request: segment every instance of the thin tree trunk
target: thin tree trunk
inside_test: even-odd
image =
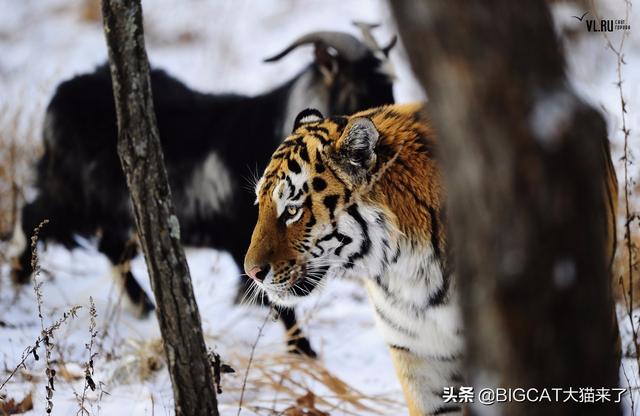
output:
[[[102,0],[103,20],[109,52],[109,57],[118,121],[118,151],[132,199],[137,227],[157,305],[157,315],[161,331],[174,394],[176,415],[218,415],[213,376],[202,332],[199,312],[194,296],[188,267],[180,241],[178,220],[175,215],[154,113],[151,90],[148,59],[145,51],[140,0]]]
[[[478,2],[458,0],[438,1],[390,1],[414,71],[429,95],[430,116],[438,132],[448,198],[449,234],[453,243],[467,338],[467,383],[477,391],[484,387],[507,387],[610,388],[618,386],[617,331],[610,293],[610,280],[605,245],[607,229],[604,177],[608,147],[605,123],[600,115],[576,96],[564,76],[564,63],[545,2],[501,0]],[[565,403],[508,403],[490,408],[496,414],[619,414],[619,405],[580,405],[570,400]],[[481,414],[481,404],[470,407],[473,414]]]

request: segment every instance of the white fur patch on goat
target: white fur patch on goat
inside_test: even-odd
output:
[[[21,210],[18,210],[18,216],[16,220],[11,240],[9,244],[8,252],[9,258],[17,257],[21,255],[27,246],[27,239],[22,229]]]
[[[185,202],[184,211],[189,215],[197,214],[208,215],[222,211],[223,205],[228,202],[232,195],[233,189],[231,174],[221,158],[215,153],[211,153],[194,172],[190,181],[185,189]]]

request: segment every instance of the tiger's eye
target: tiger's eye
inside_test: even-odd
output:
[[[287,209],[287,213],[289,216],[293,216],[297,214],[299,208],[294,206],[288,206]]]

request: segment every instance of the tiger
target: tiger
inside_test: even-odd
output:
[[[444,387],[458,388],[462,382],[463,338],[461,316],[444,225],[444,195],[436,153],[437,144],[434,132],[424,113],[423,103],[384,106],[350,115],[325,118],[316,110],[308,109],[298,115],[291,135],[276,149],[268,166],[256,185],[256,199],[259,215],[244,262],[245,271],[275,304],[292,306],[323,284],[327,277],[357,278],[363,281],[375,314],[375,321],[388,347],[411,415],[462,415],[460,403],[446,403],[442,396]]]
[[[466,411],[461,404],[445,399],[445,387],[457,392],[463,383],[464,331],[452,252],[447,240],[445,202],[436,135],[422,103],[383,106],[347,116],[335,116],[325,119],[318,110],[306,109],[296,118],[292,132],[275,151],[255,190],[259,215],[244,262],[245,272],[273,303],[291,307],[326,282],[327,278],[357,278],[364,283],[377,325],[388,347],[411,415],[461,415]],[[617,183],[606,136],[602,143],[603,184],[606,221],[605,255],[611,260],[615,253],[615,220]]]

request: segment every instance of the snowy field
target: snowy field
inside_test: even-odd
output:
[[[242,414],[277,415],[310,391],[314,395],[317,408],[335,415],[406,415],[400,390],[385,346],[374,327],[372,315],[363,290],[355,282],[334,282],[323,292],[308,298],[300,310],[301,324],[320,356],[316,362],[287,355],[282,325],[269,319],[267,309],[233,305],[238,270],[228,255],[205,249],[188,249],[187,254],[208,346],[237,372],[223,375],[220,408],[222,415],[237,415],[240,395],[244,389]],[[301,48],[276,64],[262,64],[261,59],[280,50],[299,35],[314,30],[341,30],[356,33],[351,20],[383,23],[376,35],[385,44],[395,30],[385,2],[375,0],[274,1],[231,0],[214,2],[206,1],[144,0],[147,49],[153,65],[165,69],[197,90],[213,92],[259,93],[289,79],[312,59],[309,48]],[[108,261],[97,252],[92,241],[83,241],[81,247],[70,252],[52,243],[41,251],[44,326],[48,326],[73,305],[82,305],[76,316],[68,319],[55,333],[51,358],[56,370],[53,415],[78,415],[84,387],[84,366],[90,356],[84,345],[89,342],[89,296],[96,301],[98,334],[93,344],[96,392],[89,391],[83,404],[90,415],[173,415],[171,385],[164,365],[156,319],[137,320],[121,301],[111,279]],[[106,49],[100,21],[92,18],[94,11],[79,0],[0,0],[0,136],[11,136],[21,145],[31,161],[36,159],[44,109],[59,81],[92,69],[106,59]],[[558,27],[565,34],[570,79],[580,94],[604,113],[608,121],[618,176],[622,177],[622,144],[620,102],[616,82],[616,59],[601,34],[587,33],[572,16],[582,11],[561,4],[553,10]],[[0,266],[0,384],[17,365],[25,349],[36,341],[41,329],[33,287],[12,288],[6,262]],[[631,19],[632,31],[625,45],[624,89],[629,113],[630,142],[637,155],[640,126],[640,28],[635,28],[637,9]],[[1,393],[18,401],[32,394],[34,410],[27,414],[45,414],[45,351],[40,347],[38,362],[31,355]],[[409,70],[401,48],[390,55],[397,71],[396,100],[403,103],[424,98]],[[598,9],[605,18],[625,17],[624,1],[610,0]],[[640,385],[634,359],[626,359],[624,372],[634,386]],[[134,260],[134,272],[148,289],[143,259]],[[243,383],[252,348],[258,342],[245,387]],[[28,175],[21,176],[28,197]],[[637,163],[629,173],[638,179]],[[628,323],[620,325],[629,340]]]

